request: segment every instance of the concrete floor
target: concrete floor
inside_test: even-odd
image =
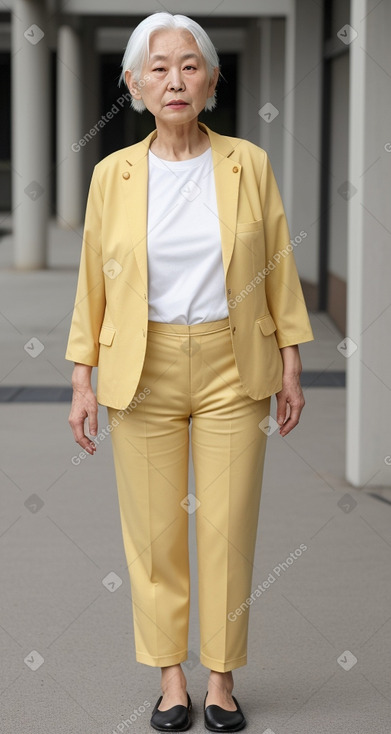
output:
[[[253,578],[253,589],[273,574],[276,579],[251,606],[247,665],[234,671],[235,692],[246,716],[248,734],[382,734],[390,731],[391,701],[389,662],[391,627],[390,500],[388,492],[381,488],[353,488],[344,481],[345,395],[344,387],[305,387],[306,403],[299,426],[283,440],[276,431],[268,440]],[[75,466],[71,460],[78,451],[68,425],[69,404],[62,402],[2,402],[0,427],[2,507],[0,526],[1,580],[0,673],[1,731],[60,734],[109,734],[113,732],[150,732],[149,715],[160,692],[160,670],[135,662],[130,586],[123,548],[110,440],[102,441],[96,454]],[[63,359],[76,285],[80,233],[61,232],[51,224],[50,270],[22,274],[11,271],[11,238],[5,237],[0,246],[0,325],[2,344],[0,386],[69,386],[72,364]],[[189,515],[192,583],[189,658],[183,666],[194,708],[193,732],[204,732],[202,707],[209,671],[199,663],[199,643],[194,515]],[[344,371],[344,359],[336,348],[343,337],[325,314],[310,314],[316,340],[300,347],[304,370]],[[24,346],[34,336],[45,348],[33,359]],[[122,581],[115,592],[109,592],[103,580],[113,571]],[[308,548],[287,568],[282,564],[302,543]],[[100,425],[106,425],[106,409],[100,405]],[[193,471],[190,464],[189,491],[194,493]]]

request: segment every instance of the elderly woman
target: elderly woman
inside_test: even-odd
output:
[[[239,731],[247,722],[233,691],[233,670],[247,663],[249,603],[267,434],[276,429],[284,437],[297,425],[304,403],[300,381],[301,365],[298,344],[314,339],[300,285],[282,202],[267,152],[246,140],[220,135],[198,121],[200,111],[213,109],[220,64],[215,48],[200,25],[186,16],[158,12],[144,19],[131,34],[124,56],[122,76],[132,96],[132,107],[141,113],[146,107],[155,118],[156,129],[142,141],[111,154],[94,167],[88,198],[77,290],[66,355],[75,364],[72,377],[73,399],[69,420],[76,442],[92,456],[96,449],[98,403],[107,407],[113,450],[123,541],[131,582],[136,661],[161,668],[161,694],[152,712],[151,725],[161,731],[184,731],[190,726],[192,705],[181,663],[187,660],[190,593],[188,542],[188,515],[196,513],[200,638],[200,661],[210,672],[204,703],[204,724],[209,731]],[[195,496],[188,491],[189,434],[195,475]],[[92,367],[98,366],[96,397],[90,383]],[[277,395],[277,421],[270,414],[271,394]]]

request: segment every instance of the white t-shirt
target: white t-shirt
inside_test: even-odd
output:
[[[181,161],[165,161],[149,150],[148,212],[147,235],[148,279],[148,319],[161,322],[191,324],[222,319],[228,316],[220,233],[211,147],[197,157]]]

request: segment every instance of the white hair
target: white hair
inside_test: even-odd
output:
[[[129,39],[122,60],[122,71],[119,81],[119,85],[125,81],[125,71],[131,71],[137,84],[144,87],[145,81],[140,79],[143,66],[149,55],[149,43],[151,34],[157,30],[186,29],[192,34],[206,63],[211,81],[215,67],[220,67],[218,54],[210,38],[204,29],[195,21],[184,15],[165,12],[157,12],[148,16],[136,26]],[[136,100],[132,96],[131,107],[141,113],[147,108],[142,100]],[[216,105],[216,92],[206,100],[205,110],[212,110]]]

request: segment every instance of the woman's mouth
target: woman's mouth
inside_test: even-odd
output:
[[[181,109],[189,105],[188,104],[182,100],[174,100],[169,103],[165,106],[172,108],[173,109]]]

